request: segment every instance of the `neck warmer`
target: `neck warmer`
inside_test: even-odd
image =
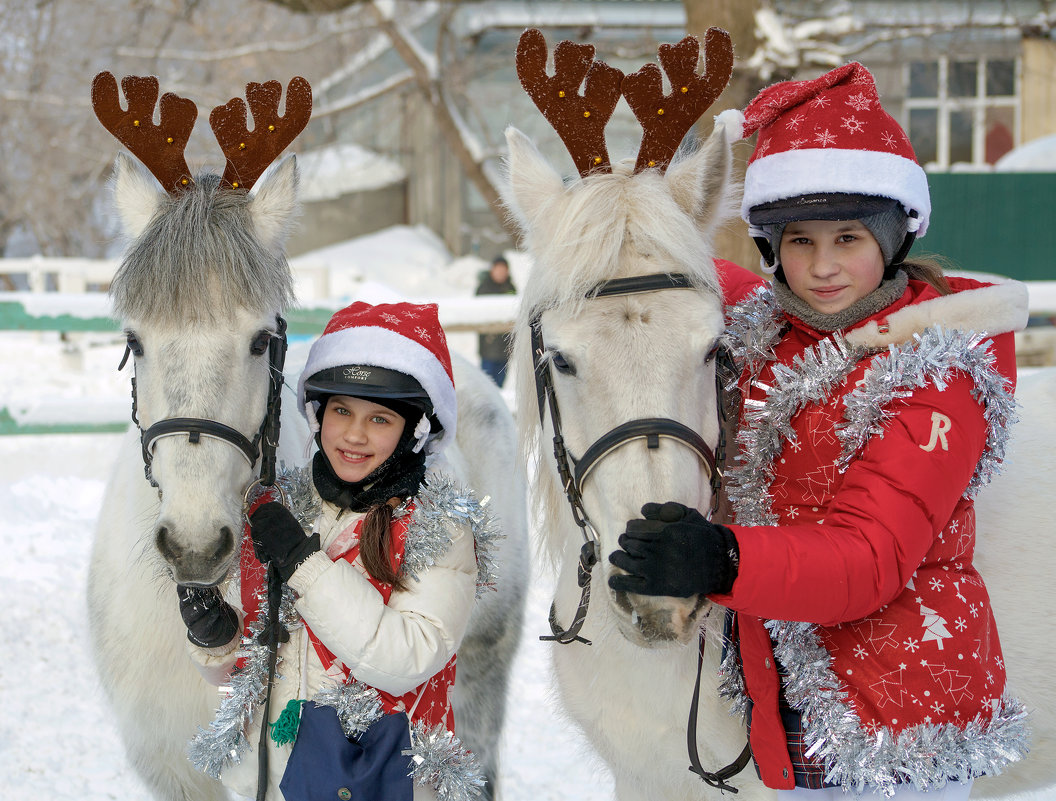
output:
[[[893,278],[883,280],[879,287],[847,308],[831,314],[826,314],[815,310],[804,300],[793,293],[786,283],[777,280],[772,283],[775,298],[783,312],[800,320],[818,331],[829,332],[847,329],[882,310],[900,298],[908,285],[908,276],[904,270],[898,269]]]

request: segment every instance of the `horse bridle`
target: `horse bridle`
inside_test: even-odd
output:
[[[140,430],[145,477],[154,488],[159,487],[151,472],[154,448],[158,440],[165,437],[187,434],[189,443],[197,444],[203,436],[223,441],[235,447],[253,467],[260,458],[259,484],[271,486],[275,479],[275,452],[278,445],[284,363],[288,345],[286,333],[287,323],[283,317],[276,315],[276,327],[269,340],[269,387],[266,413],[252,441],[236,429],[214,420],[189,417],[165,418],[143,429],[138,420],[138,402],[135,374],[132,378],[132,420]],[[131,347],[127,345],[118,370],[123,368],[131,353]]]
[[[721,466],[725,457],[725,404],[723,398],[732,365],[730,353],[724,345],[716,349],[716,399],[720,419],[718,444],[714,452],[696,431],[671,418],[641,418],[625,422],[611,429],[592,443],[578,460],[569,453],[563,439],[560,413],[543,335],[540,309],[530,316],[531,343],[540,425],[549,409],[554,433],[554,453],[560,479],[574,519],[584,536],[577,569],[577,583],[582,594],[572,621],[567,630],[557,622],[556,603],[551,604],[549,619],[552,634],[539,637],[544,641],[568,644],[578,641],[590,646],[590,641],[580,635],[589,605],[592,571],[600,556],[598,536],[583,506],[582,490],[588,476],[601,460],[629,442],[644,439],[649,449],[659,448],[659,439],[668,438],[689,447],[700,459],[708,475],[712,491],[712,513],[718,507],[722,486]],[[726,781],[741,771],[751,759],[750,746],[746,745],[736,760],[715,772],[705,770],[699,760],[696,741],[697,718],[704,643],[703,632],[699,640],[697,675],[687,728],[687,742],[690,758],[690,770],[712,787],[736,794],[737,790]],[[584,294],[587,299],[635,294],[670,289],[695,288],[686,274],[650,274],[600,282]]]
[[[553,634],[540,639],[566,644],[576,641],[590,643],[578,634],[585,621],[590,595],[591,573],[600,556],[597,533],[583,506],[582,489],[588,477],[601,460],[629,442],[644,439],[648,448],[657,449],[661,438],[671,439],[690,448],[700,459],[710,480],[714,502],[721,487],[721,442],[718,456],[696,431],[670,418],[638,418],[618,425],[601,436],[587,448],[578,460],[567,451],[563,436],[560,413],[542,329],[542,309],[532,314],[530,319],[531,343],[540,425],[549,409],[554,434],[553,443],[558,472],[573,518],[582,531],[584,540],[579,559],[577,582],[581,591],[581,598],[571,625],[565,630],[557,622],[555,605],[551,606],[549,623]],[[687,275],[660,273],[603,281],[595,285],[584,294],[587,299],[629,295],[669,289],[694,289],[694,285]]]

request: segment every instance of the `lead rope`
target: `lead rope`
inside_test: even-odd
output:
[[[267,570],[267,593],[269,606],[265,632],[269,651],[266,694],[258,743],[258,784],[256,801],[265,801],[269,782],[269,758],[267,742],[270,719],[270,705],[277,664],[277,653],[279,642],[287,642],[290,636],[280,622],[282,595],[282,581],[274,567],[269,563]],[[261,443],[261,471],[259,481],[264,486],[274,486],[276,475],[276,453],[280,431],[281,391],[284,384],[283,369],[288,346],[286,320],[278,315],[276,334],[269,343],[269,368],[271,372],[268,403],[265,421],[260,433]]]
[[[267,570],[267,593],[269,608],[265,629],[260,636],[262,640],[266,638],[269,652],[266,690],[257,749],[258,757],[258,781],[256,801],[265,801],[269,782],[269,757],[267,744],[270,718],[270,706],[272,691],[277,665],[277,653],[279,642],[287,640],[289,636],[281,626],[280,619],[280,610],[282,598],[282,581],[273,565],[269,563]]]
[[[746,742],[744,749],[733,762],[715,772],[710,772],[704,769],[699,758],[697,744],[697,724],[704,649],[706,640],[702,630],[699,641],[696,678],[687,727],[687,743],[690,761],[689,770],[700,777],[707,784],[721,791],[727,791],[736,794],[739,790],[725,781],[742,771],[752,758],[750,744]]]

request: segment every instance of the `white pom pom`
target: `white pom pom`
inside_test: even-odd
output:
[[[425,445],[431,432],[431,422],[427,415],[423,414],[416,426],[413,433],[417,444],[412,449],[414,453],[418,453]]]
[[[727,140],[731,144],[744,139],[744,113],[737,109],[728,109],[713,118],[716,126],[721,125],[724,127]]]

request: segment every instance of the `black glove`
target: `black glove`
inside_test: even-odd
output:
[[[202,588],[177,585],[180,613],[187,629],[187,637],[192,644],[204,648],[215,648],[228,644],[239,632],[238,614],[223,598],[217,587]]]
[[[644,519],[628,520],[626,531],[618,538],[621,549],[610,554],[609,561],[628,575],[612,574],[607,582],[613,590],[645,595],[680,597],[729,592],[737,575],[739,549],[733,532],[725,526],[710,523],[697,511],[678,503],[670,502],[663,504],[647,503],[641,509]]]
[[[255,553],[259,561],[272,563],[284,583],[288,581],[300,564],[315,552],[320,550],[320,539],[318,533],[307,536],[293,514],[280,503],[273,501],[260,506],[250,517],[251,534]]]

